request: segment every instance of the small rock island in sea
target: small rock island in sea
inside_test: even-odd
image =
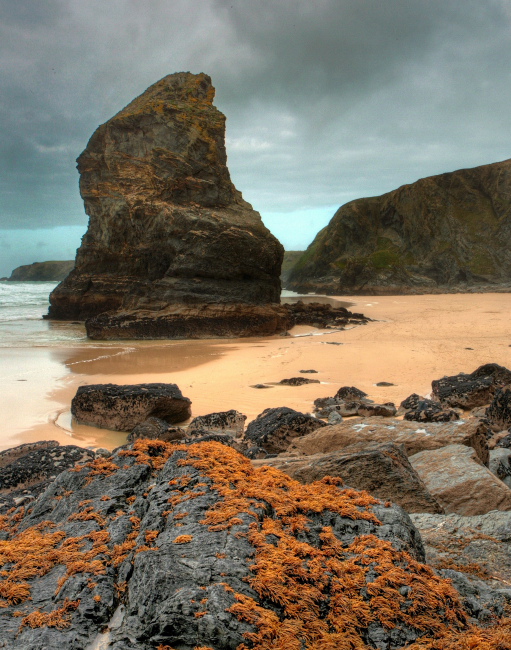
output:
[[[259,214],[245,200],[230,180],[225,147],[225,116],[212,104],[215,92],[208,75],[181,72],[167,76],[156,83],[95,131],[78,161],[81,193],[89,219],[89,226],[78,251],[74,271],[51,293],[48,319],[86,320],[87,334],[93,338],[187,338],[226,336],[269,335],[284,331],[287,326],[287,310],[280,306],[280,272],[284,248],[264,225]]]

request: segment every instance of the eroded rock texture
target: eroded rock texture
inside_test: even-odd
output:
[[[295,264],[286,283],[286,288],[302,291],[350,294],[423,293],[471,290],[493,290],[499,286],[509,289],[511,282],[511,205],[509,199],[509,188],[511,180],[511,159],[492,164],[424,178],[378,197],[357,199],[339,208],[326,228],[320,231],[313,242]]]
[[[311,648],[417,648],[409,645],[421,637],[420,649],[477,647],[478,638],[497,645],[498,635],[509,634],[510,622],[487,629],[467,627],[468,617],[453,586],[422,564],[423,545],[407,514],[396,506],[385,506],[366,493],[341,488],[333,478],[304,486],[272,468],[253,469],[248,460],[226,447],[214,442],[185,446],[153,441],[137,441],[132,450],[122,450],[108,459],[98,459],[60,475],[29,512],[19,509],[1,520],[3,530],[0,545],[1,582],[0,646],[14,650],[48,650],[101,648],[105,650],[153,650],[158,647],[185,650],[203,647],[213,650]]]
[[[111,329],[109,337],[115,338],[122,330],[124,321],[141,310],[149,321],[163,310],[167,316],[153,326],[152,337],[173,337],[174,329],[181,333],[179,314],[184,310],[197,320],[204,305],[267,305],[279,302],[283,248],[262,223],[260,216],[242,197],[231,181],[226,163],[224,115],[213,106],[214,88],[206,74],[176,73],[163,78],[96,130],[78,161],[81,194],[90,219],[88,230],[77,253],[75,270],[51,293],[49,319],[87,319],[106,312],[123,313],[120,320],[107,319],[105,325]],[[196,335],[208,336],[209,322],[195,323]],[[131,318],[130,336],[138,338],[142,336]],[[242,314],[237,314],[242,325],[247,326]],[[273,326],[284,327],[278,318]]]

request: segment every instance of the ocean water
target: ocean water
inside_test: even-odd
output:
[[[85,331],[83,325],[75,325],[66,322],[46,321],[41,318],[47,313],[49,304],[49,295],[58,283],[54,282],[14,282],[0,281],[0,347],[43,347],[82,343],[86,340]]]

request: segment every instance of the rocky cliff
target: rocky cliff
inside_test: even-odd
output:
[[[38,262],[28,265],[20,266],[13,270],[8,280],[11,281],[60,281],[64,280],[74,267],[74,260],[68,261],[54,261]]]
[[[172,314],[199,315],[205,305],[246,305],[248,319],[251,306],[279,303],[283,248],[262,223],[260,216],[242,197],[231,181],[226,163],[225,136],[225,116],[213,106],[214,88],[206,74],[176,73],[160,80],[96,130],[78,161],[81,194],[89,217],[89,228],[78,251],[75,270],[51,295],[49,317],[57,319],[86,319],[107,312],[128,314],[144,309],[144,319],[164,309],[169,316],[165,335],[171,337],[175,319]],[[209,330],[206,322],[202,334],[207,335]]]
[[[511,159],[502,162],[425,178],[378,197],[358,199],[341,207],[326,228],[321,231],[295,266],[286,287],[301,291],[316,291],[347,294],[422,293],[475,290],[511,289]]]

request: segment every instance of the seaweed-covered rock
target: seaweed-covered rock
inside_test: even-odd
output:
[[[298,481],[305,484],[320,480],[326,476],[342,477],[345,485],[368,492],[379,499],[396,503],[408,512],[420,512],[443,513],[443,508],[439,503],[428,491],[425,485],[411,465],[402,447],[393,443],[375,443],[359,444],[355,443],[339,451],[302,457],[287,457],[282,454],[274,458],[260,460],[253,463],[257,466],[266,464],[279,469]]]
[[[364,492],[341,488],[333,478],[304,486],[272,468],[253,469],[249,461],[227,447],[214,442],[186,445],[138,440],[131,449],[120,450],[109,459],[99,459],[61,474],[27,514],[20,510],[4,520],[0,552],[3,571],[0,618],[0,641],[11,650],[82,650],[99,647],[109,650],[150,650],[167,646],[184,650],[206,647],[216,650],[235,650],[244,642],[258,649],[292,641],[302,648],[335,647],[348,640],[354,647],[377,647],[398,650],[420,639],[428,649],[436,640],[448,648],[475,647],[473,640],[480,634],[488,634],[491,641],[511,627],[467,628],[468,617],[453,586],[422,563],[423,551],[420,537],[405,513],[397,506],[385,506]]]
[[[437,402],[427,399],[418,399],[413,410],[407,411],[404,415],[404,419],[409,421],[430,422],[447,422],[457,420],[459,419],[459,414],[455,411],[451,409],[445,409]],[[411,404],[411,399],[407,398],[401,405],[405,404]]]
[[[282,385],[297,386],[314,383],[320,383],[320,381],[315,379],[311,379],[303,377],[291,377],[293,378],[283,379],[278,383]]]
[[[187,420],[191,415],[191,400],[183,396],[176,384],[150,383],[133,385],[95,384],[79,387],[76,394],[71,403],[71,412],[78,422],[119,431],[132,431],[136,426],[151,417],[156,417],[170,423],[178,423]]]
[[[367,393],[355,387],[344,386],[339,389],[333,398],[340,400],[347,401],[360,401],[367,397]]]
[[[255,446],[262,447],[270,453],[278,453],[286,450],[293,439],[306,435],[319,428],[327,426],[324,422],[313,417],[286,407],[264,409],[247,427],[244,437]]]

